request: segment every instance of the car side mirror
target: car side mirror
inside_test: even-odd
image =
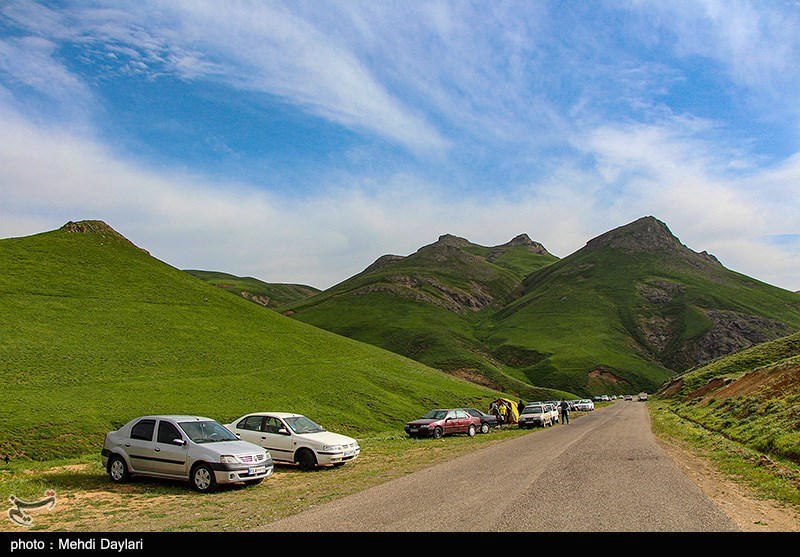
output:
[[[285,428],[281,428],[279,429],[278,429],[277,433],[283,435],[290,435],[289,431]]]
[[[172,441],[172,444],[180,446],[184,446],[186,445],[186,441],[184,439],[180,438],[177,438]]]
[[[239,433],[237,433],[235,434],[237,438],[241,439],[241,434]]]

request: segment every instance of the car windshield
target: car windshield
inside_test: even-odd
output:
[[[183,422],[179,423],[181,428],[193,442],[200,444],[205,443],[228,441],[238,441],[237,437],[222,425],[215,421],[193,421],[189,422]]]
[[[317,433],[326,431],[325,429],[308,418],[304,416],[297,416],[295,417],[291,417],[285,418],[285,421],[294,433],[300,434]]]
[[[421,419],[428,419],[439,420],[445,418],[447,411],[445,410],[432,410],[425,414]]]
[[[537,413],[541,413],[544,411],[542,406],[530,406],[524,408],[522,413],[524,414]]]

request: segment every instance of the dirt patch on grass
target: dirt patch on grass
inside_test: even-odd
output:
[[[482,386],[488,387],[495,390],[501,391],[503,390],[502,386],[494,382],[474,369],[468,368],[462,368],[460,369],[450,370],[448,373],[460,378]]]

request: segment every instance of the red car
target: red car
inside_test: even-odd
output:
[[[438,439],[445,435],[464,433],[471,437],[481,428],[480,418],[469,415],[462,409],[436,409],[428,412],[420,419],[406,423],[404,428],[407,434],[412,437],[430,436]]]

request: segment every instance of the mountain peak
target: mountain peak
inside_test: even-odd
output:
[[[607,232],[587,242],[585,249],[592,250],[604,247],[618,249],[627,253],[653,252],[665,250],[674,252],[686,257],[698,258],[715,265],[721,265],[717,258],[706,252],[699,253],[695,252],[682,243],[670,230],[666,224],[652,216],[645,216],[630,223]]]
[[[586,247],[592,249],[603,247],[610,247],[632,252],[647,251],[654,251],[660,249],[668,249],[685,248],[669,229],[666,224],[652,216],[646,216],[626,225],[616,228],[597,237],[587,242]]]
[[[104,237],[111,237],[136,247],[143,252],[149,254],[147,250],[140,248],[124,236],[115,230],[108,224],[101,220],[83,220],[79,221],[70,221],[65,224],[59,229],[68,233],[85,234],[98,234]]]
[[[508,247],[523,246],[528,247],[531,252],[542,255],[551,255],[541,243],[533,241],[527,234],[523,233],[518,235],[508,242],[499,247]]]
[[[70,221],[65,224],[60,229],[72,233],[81,233],[85,234],[92,233],[106,233],[122,237],[121,235],[105,222],[101,220],[84,220],[75,222]]]
[[[449,234],[445,234],[438,237],[436,244],[442,246],[447,246],[464,247],[472,244],[464,238]]]

